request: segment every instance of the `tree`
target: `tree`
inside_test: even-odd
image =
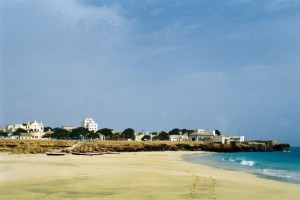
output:
[[[180,135],[180,131],[181,133],[180,129],[176,128],[174,129],[170,131],[169,130],[169,135]]]
[[[114,132],[116,133],[113,133],[112,138],[114,140],[119,140],[121,136],[122,135],[118,132]]]
[[[81,139],[86,137],[90,132],[87,128],[81,127],[79,127],[71,130],[73,131],[70,133],[70,138],[73,139]]]
[[[70,132],[64,129],[58,128],[56,128],[52,131],[54,131],[51,136],[52,138],[59,139],[69,139],[70,137]]]
[[[90,132],[87,136],[87,138],[94,139],[98,138],[99,140],[100,137],[98,132]]]
[[[121,134],[121,137],[126,139],[129,140],[127,139],[135,140],[135,136],[134,129],[130,128],[125,129]]]
[[[181,130],[182,134],[188,133],[188,135],[189,135],[195,131],[193,130],[187,129],[183,129]]]
[[[151,140],[151,136],[149,135],[145,135],[140,139],[143,141],[147,141]]]
[[[112,134],[112,129],[106,128],[104,128],[97,131],[97,133],[99,133],[103,135],[107,138],[112,138],[113,132]]]
[[[8,137],[8,133],[2,130],[0,132],[0,136],[4,137]]]
[[[216,135],[219,135],[220,137],[221,133],[219,130],[215,130]]]
[[[52,128],[50,127],[44,127],[44,132],[46,132],[50,130],[52,130]]]
[[[41,137],[43,138],[49,138],[53,137],[52,134],[46,134]]]
[[[18,136],[22,133],[27,133],[28,131],[24,129],[20,128],[18,128],[14,133],[13,131],[13,135],[18,135]]]
[[[159,140],[165,141],[163,140],[169,140],[170,138],[169,139],[169,134],[163,131],[161,132],[160,132],[158,136]]]

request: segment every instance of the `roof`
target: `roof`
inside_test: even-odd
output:
[[[214,136],[216,135],[212,132],[194,132],[189,135],[191,136]]]
[[[75,126],[69,125],[66,125],[62,126],[62,128],[75,128]]]

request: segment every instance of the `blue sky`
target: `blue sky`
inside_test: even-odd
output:
[[[294,145],[300,145],[300,55],[300,0],[200,0],[159,0],[132,0],[46,1],[2,0],[0,4],[1,21],[0,25],[1,45],[0,126],[13,123],[19,123],[35,119],[43,121],[46,126],[56,127],[64,125],[79,126],[83,117],[93,117],[99,124],[100,128],[107,127],[121,130],[130,127],[138,131],[170,130],[174,128],[203,129],[218,129],[225,134],[243,134],[249,139],[274,139],[280,142],[288,142]]]

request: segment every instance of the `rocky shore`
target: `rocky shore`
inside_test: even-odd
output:
[[[200,141],[199,142],[183,141],[179,142],[163,141],[146,141],[142,142],[132,141],[81,141],[81,142],[74,140],[14,140],[2,139],[0,142],[0,151],[5,152],[9,152],[17,154],[32,154],[56,151],[60,151],[68,153],[72,151],[85,152],[92,152],[99,151],[106,152],[110,151],[121,152],[131,152],[154,151],[199,151],[224,152],[247,152],[270,151],[284,151],[290,148],[290,144],[279,144],[274,141],[262,141],[260,140],[244,142],[233,142],[228,144],[224,144]]]

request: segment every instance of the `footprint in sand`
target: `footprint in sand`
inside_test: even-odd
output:
[[[214,178],[210,177],[201,177],[191,172],[187,172],[194,177],[194,181],[193,182],[190,190],[189,199],[216,199],[215,186],[216,188],[216,181]]]

